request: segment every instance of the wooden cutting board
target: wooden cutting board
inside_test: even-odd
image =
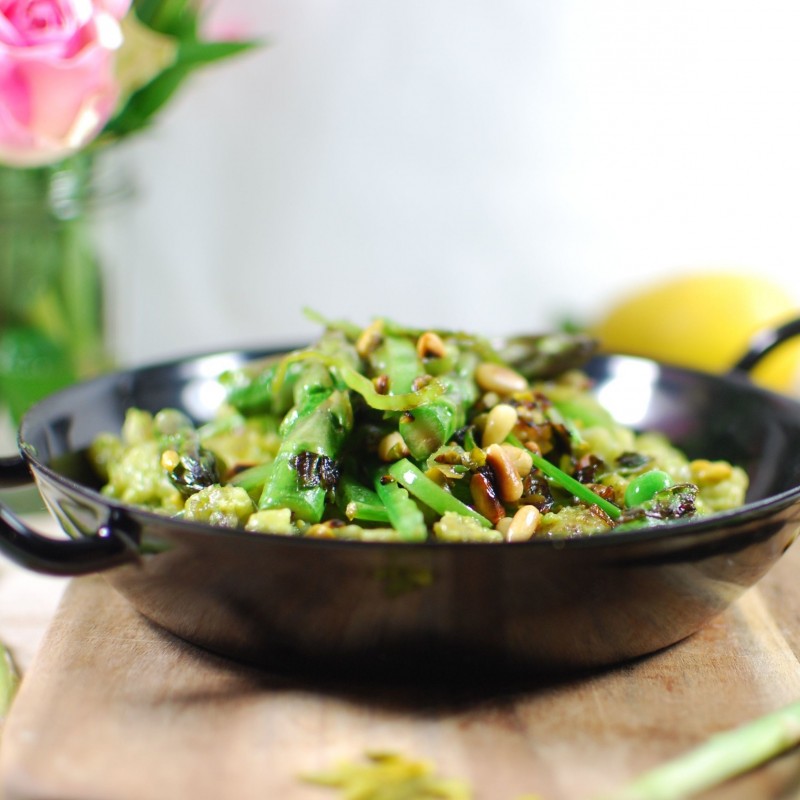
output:
[[[70,583],[57,615],[25,679],[6,725],[0,757],[0,783],[5,800],[182,800],[270,800],[323,800],[338,797],[334,791],[306,784],[298,778],[342,760],[359,760],[366,750],[383,749],[434,761],[441,774],[467,780],[474,787],[476,800],[514,800],[524,793],[536,793],[544,800],[584,800],[612,788],[714,734],[800,698],[800,623],[800,587],[795,579],[800,562],[800,546],[793,547],[768,577],[697,635],[671,649],[628,666],[558,686],[509,687],[487,673],[483,687],[429,690],[305,684],[242,667],[185,645],[147,623],[99,577],[81,578]],[[781,797],[800,780],[800,755],[793,753],[704,797],[744,800]]]

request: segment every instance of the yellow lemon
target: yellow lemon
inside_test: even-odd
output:
[[[800,315],[800,308],[788,290],[758,275],[725,271],[688,273],[648,285],[626,297],[606,311],[590,330],[599,340],[603,351],[639,355],[674,365],[721,373],[729,370],[746,351],[752,337],[762,331]],[[782,345],[763,359],[751,373],[753,380],[763,386],[782,393],[796,390],[800,371],[800,338]]]

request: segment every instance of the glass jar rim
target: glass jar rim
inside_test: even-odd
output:
[[[135,193],[130,174],[122,170],[109,168],[92,159],[67,160],[57,165],[30,170],[7,167],[0,168],[0,223],[38,222],[68,220],[84,214],[106,210],[132,197]]]

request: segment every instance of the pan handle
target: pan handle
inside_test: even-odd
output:
[[[78,576],[104,571],[120,565],[138,560],[138,552],[135,546],[113,521],[98,528],[94,535],[79,539],[55,539],[37,533],[0,502],[0,551],[14,562],[26,568],[40,573],[58,576]]]
[[[733,365],[731,372],[749,372],[769,353],[789,339],[800,334],[800,317],[789,321],[777,327],[763,330],[752,338],[744,355]]]
[[[0,488],[12,488],[26,485],[32,482],[32,477],[25,460],[20,455],[14,456],[6,456],[0,457]]]
[[[45,574],[60,576],[77,576],[103,571],[138,559],[138,552],[134,544],[124,532],[126,526],[118,511],[113,511],[112,516],[106,524],[99,527],[95,534],[77,539],[54,539],[36,532],[0,501],[0,551],[11,560],[28,569]],[[2,457],[0,461],[0,487],[7,488],[24,485],[33,481],[25,460],[20,457]]]

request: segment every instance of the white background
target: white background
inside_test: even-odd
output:
[[[544,329],[566,318],[588,320],[622,291],[674,271],[723,266],[766,274],[800,295],[800,4],[789,2],[507,0],[218,0],[214,19],[270,41],[265,49],[198,73],[152,129],[113,154],[133,171],[139,195],[120,209],[110,252],[112,329],[120,362],[135,363],[232,346],[299,341],[317,330],[301,315],[303,306],[363,323],[381,314],[414,324],[475,329],[490,333]]]

